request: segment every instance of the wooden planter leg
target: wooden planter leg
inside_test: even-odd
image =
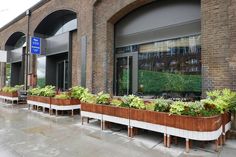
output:
[[[58,110],[56,110],[56,116],[58,116]]]
[[[219,140],[217,140],[219,139],[215,140],[215,151],[218,152],[219,150],[218,143],[219,145]]]
[[[164,134],[164,146],[167,147],[167,136],[168,135]]]
[[[84,117],[81,116],[81,123],[83,126]]]
[[[43,113],[45,113],[45,108],[43,106]]]
[[[224,131],[222,135],[223,140],[222,144],[223,142],[223,146],[224,145],[226,141],[226,135]]]
[[[101,130],[105,130],[104,129],[105,126],[104,125],[105,121],[101,120]]]
[[[223,138],[222,134],[219,138],[219,145],[222,146],[223,144]]]
[[[133,138],[134,136],[134,128],[132,126],[130,129],[130,137]]]
[[[74,110],[72,108],[72,113],[71,115],[73,118],[74,114]]]
[[[127,126],[128,130],[128,137],[131,137],[131,132],[130,134],[131,128],[130,126]]]
[[[39,106],[37,106],[37,113],[39,110]]]
[[[171,136],[169,135],[167,135],[167,147],[170,148],[171,138]]]
[[[89,123],[89,117],[87,117],[87,123]]]
[[[186,139],[186,153],[189,153],[190,146],[189,141],[189,139]]]
[[[174,140],[175,145],[179,144],[178,143],[178,136],[177,138],[175,135]]]

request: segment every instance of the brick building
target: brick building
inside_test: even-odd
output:
[[[21,14],[11,22],[0,29],[0,50],[6,50],[10,55],[8,63],[1,63],[0,86],[7,84],[23,84],[25,79],[25,57],[27,36],[35,36],[44,39],[46,43],[45,54],[40,56],[30,55],[28,73],[37,75],[38,83],[54,85],[61,89],[65,89],[75,85],[85,86],[94,92],[105,91],[118,95],[134,93],[140,93],[146,95],[167,95],[171,93],[178,96],[193,96],[198,97],[207,90],[217,88],[226,88],[236,89],[236,12],[236,0],[230,0],[142,0],[44,0],[29,9],[30,14]],[[9,66],[11,71],[10,77],[7,73]],[[9,82],[5,82],[9,78]]]

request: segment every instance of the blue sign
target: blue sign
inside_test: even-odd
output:
[[[41,54],[41,39],[37,37],[31,37],[31,39],[30,50],[32,54],[39,54],[37,55]]]

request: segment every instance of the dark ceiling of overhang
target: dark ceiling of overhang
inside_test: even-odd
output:
[[[20,32],[16,32],[12,34],[7,41],[5,45],[6,46],[15,46],[16,42],[23,36],[26,35],[24,33]]]
[[[54,12],[46,17],[47,18],[44,18],[35,30],[35,32],[33,33],[45,35],[49,36],[54,35],[57,30],[66,23],[74,19],[76,19],[76,13],[68,10],[61,10]]]

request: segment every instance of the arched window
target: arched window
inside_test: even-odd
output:
[[[116,70],[115,78],[116,84],[115,86],[117,95],[132,94],[152,95],[159,96],[174,97],[199,98],[201,94],[201,45],[200,41],[201,37],[200,0],[180,0],[176,1],[170,0],[159,0],[145,6],[138,8],[127,15],[115,24],[115,34],[116,60],[115,64]]]

